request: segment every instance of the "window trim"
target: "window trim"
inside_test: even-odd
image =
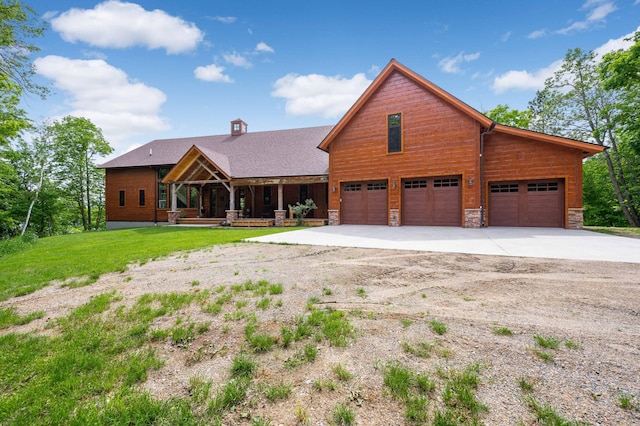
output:
[[[403,120],[401,111],[400,112],[392,113],[386,115],[387,137],[387,154],[398,154],[403,152],[404,145],[403,142]],[[399,149],[391,151],[391,129],[399,129]],[[390,126],[391,116],[399,116],[400,123],[396,126]]]

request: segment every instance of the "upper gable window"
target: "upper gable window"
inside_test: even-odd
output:
[[[388,153],[402,152],[402,118],[400,113],[388,115]]]

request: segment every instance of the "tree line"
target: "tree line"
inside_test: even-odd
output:
[[[50,93],[47,88],[34,82],[35,71],[30,56],[40,50],[33,41],[43,35],[46,25],[31,8],[17,0],[0,0],[0,240],[26,234],[27,230],[39,236],[44,236],[68,232],[78,229],[89,230],[102,228],[104,221],[104,173],[94,164],[97,160],[113,151],[98,127],[85,118],[68,116],[56,121],[40,123],[34,123],[20,106],[21,99],[26,95],[38,96],[44,99]]]
[[[640,226],[640,32],[636,32],[631,40],[633,44],[627,49],[608,53],[601,57],[594,52],[574,49],[568,51],[560,69],[545,82],[545,87],[538,91],[526,110],[512,109],[505,104],[484,113],[499,123],[594,143],[606,147],[605,151],[586,160],[583,166],[584,225],[611,226]]]

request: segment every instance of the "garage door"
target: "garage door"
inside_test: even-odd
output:
[[[564,227],[564,182],[560,180],[546,180],[544,181],[527,181],[492,183],[489,187],[490,194],[489,201],[489,214],[488,221],[490,226],[552,227]]]
[[[341,187],[341,223],[346,224],[388,225],[388,193],[386,181],[372,181],[370,182],[359,182],[343,183]]]
[[[407,179],[403,180],[402,209],[402,224],[409,226],[461,226],[461,189],[459,177],[438,177],[436,178],[429,178]]]

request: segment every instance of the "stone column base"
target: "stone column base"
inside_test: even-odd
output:
[[[395,227],[400,226],[399,219],[399,209],[390,209],[389,225]]]
[[[328,210],[328,225],[338,225],[340,224],[339,215],[339,210]]]
[[[274,211],[275,215],[275,226],[276,226],[280,227],[284,225],[284,221],[286,217],[286,210],[276,210]]]
[[[465,209],[464,226],[466,228],[481,228],[481,209],[477,208],[478,209]]]
[[[168,220],[169,224],[174,225],[176,225],[177,224],[180,217],[181,212],[179,211],[169,211],[168,214]]]
[[[236,220],[240,217],[239,216],[240,211],[238,210],[226,210],[226,221],[229,222]]]
[[[583,229],[583,208],[568,208],[568,229]]]

